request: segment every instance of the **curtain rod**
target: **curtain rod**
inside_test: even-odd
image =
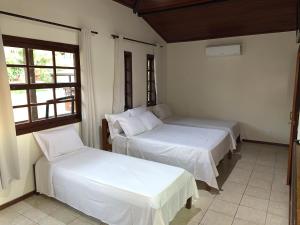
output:
[[[67,25],[53,22],[39,19],[31,17],[25,16],[19,14],[9,13],[11,12],[0,11],[0,14],[24,19],[38,22],[52,25],[62,27],[79,31],[83,30],[82,29],[77,27]],[[146,42],[133,39],[125,37],[123,38],[126,40],[127,40],[131,41],[148,45],[155,46],[157,45],[155,44]],[[115,34],[111,35],[114,39],[120,37],[117,35],[113,35]],[[91,31],[91,33],[96,34],[98,34],[99,33],[95,31]],[[164,46],[159,46],[162,47]]]
[[[0,11],[0,14],[11,16],[24,19],[34,21],[43,23],[53,25],[62,27],[71,29],[81,31],[82,29],[80,28],[67,25],[62,24],[49,21],[39,19],[31,17],[21,15],[7,12],[3,11]],[[98,34],[99,33],[95,31],[91,31],[91,33],[96,34]]]
[[[122,38],[125,40],[126,40],[139,43],[153,46],[157,46],[157,44],[150,43],[148,42],[140,41],[135,39],[124,37]],[[117,35],[112,34],[111,36],[115,39],[120,37]],[[160,45],[161,49],[163,46]]]

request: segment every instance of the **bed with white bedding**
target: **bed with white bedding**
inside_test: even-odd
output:
[[[190,197],[198,197],[197,188],[193,176],[188,172],[183,169],[122,155],[94,149],[83,147],[70,154],[65,155],[49,162],[45,157],[41,158],[36,164],[35,168],[37,189],[38,192],[57,199],[89,215],[99,219],[111,225],[167,225],[174,218],[176,214],[185,204]]]
[[[219,175],[216,167],[228,152],[233,149],[232,143],[228,132],[223,130],[183,126],[163,124],[153,129],[131,137],[127,137],[121,134],[115,136],[112,140],[112,148],[113,152],[124,154],[140,158],[180,167],[185,169],[194,175],[195,179],[203,181],[212,187],[219,189],[216,178]]]
[[[238,122],[234,121],[214,120],[210,119],[198,118],[188,117],[176,116],[172,116],[164,119],[163,120],[164,123],[169,124],[185,126],[197,127],[201,128],[218,129],[226,131],[230,134],[231,139],[234,149],[236,149],[236,142],[240,135],[240,128]]]
[[[168,105],[164,104],[159,104],[149,109],[157,116],[157,117],[161,119],[164,123],[169,124],[185,126],[198,127],[203,128],[216,129],[223,130],[229,132],[234,149],[236,149],[236,143],[238,138],[240,138],[240,127],[238,122],[236,121],[225,120],[209,119],[193,117],[175,116],[170,109]]]

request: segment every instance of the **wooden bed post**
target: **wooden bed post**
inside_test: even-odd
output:
[[[33,164],[33,174],[34,178],[33,176],[34,180],[34,189],[33,193],[37,195],[39,195],[38,191],[37,193],[37,188],[36,175],[36,171],[35,170],[36,164]]]
[[[186,205],[187,210],[188,209],[191,209],[192,205],[192,197],[191,197],[187,200]]]
[[[102,147],[101,145],[102,150],[112,151],[110,150],[112,150],[112,146],[109,142],[108,140],[110,136],[109,130],[108,123],[106,119],[102,119],[102,124],[101,131],[102,141],[101,139]]]

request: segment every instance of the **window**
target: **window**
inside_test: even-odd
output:
[[[130,52],[125,51],[124,54],[124,58],[125,76],[125,105],[124,109],[125,111],[132,108],[133,103],[132,94],[132,53]]]
[[[75,45],[64,44],[9,36],[3,36],[5,56],[10,85],[12,102],[17,135],[23,134],[81,121],[80,72],[79,47]]]
[[[151,106],[156,105],[156,87],[155,82],[154,65],[154,55],[152,55],[148,54],[147,57],[147,106]]]

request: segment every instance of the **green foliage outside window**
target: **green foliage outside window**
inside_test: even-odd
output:
[[[6,62],[9,66],[9,64],[14,65],[25,65],[25,53],[24,49],[20,48],[6,48],[5,54]],[[7,70],[10,84],[11,83],[22,83],[26,82],[25,78],[25,74],[26,68],[24,67],[8,67]],[[51,71],[51,70],[36,68],[31,76],[35,76],[35,79],[40,81],[41,82],[45,83],[49,83],[53,81],[53,75]],[[47,65],[52,64],[52,58],[47,57],[47,54],[43,55],[43,52],[39,52],[38,55],[34,50],[33,54],[34,60],[36,65]]]

